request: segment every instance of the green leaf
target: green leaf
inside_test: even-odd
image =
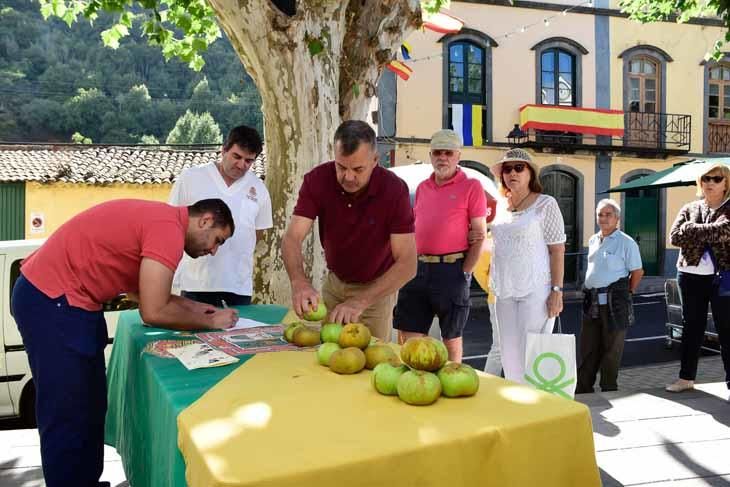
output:
[[[40,10],[43,17],[46,21],[53,13],[53,7],[50,3],[44,2],[41,6]]]
[[[202,56],[196,55],[193,59],[188,65],[189,67],[195,71],[201,71],[205,64],[205,62]]]
[[[119,40],[123,37],[127,35],[129,31],[126,26],[119,24],[115,24],[110,28],[102,32],[101,35],[103,41],[105,45],[113,49],[117,49],[119,46]]]
[[[132,28],[132,26],[133,14],[129,12],[125,12],[120,16],[119,23],[121,24],[128,28]]]
[[[67,10],[65,3],[63,0],[53,0],[53,15],[57,17],[63,17]]]
[[[353,87],[353,93],[355,97],[359,97],[360,93],[360,88],[358,84],[354,84]]]
[[[76,19],[76,15],[73,11],[69,10],[68,10],[62,18],[62,20],[66,23],[68,27],[71,27],[73,23]]]
[[[199,38],[195,38],[192,42],[192,49],[196,51],[206,51],[208,46],[208,43],[204,41],[205,40]]]
[[[324,46],[321,40],[316,38],[312,39],[310,39],[308,43],[308,47],[310,54],[312,57],[320,53],[324,50]]]

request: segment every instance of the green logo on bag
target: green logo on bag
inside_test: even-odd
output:
[[[574,378],[561,383],[566,373],[566,366],[564,361],[561,356],[553,352],[546,352],[537,356],[533,363],[533,371],[535,378],[530,377],[528,374],[525,374],[525,379],[536,388],[569,399],[573,399],[566,393],[562,389],[575,382]],[[554,360],[558,363],[560,370],[557,376],[550,380],[542,376],[539,371],[539,366],[542,360],[549,358]]]

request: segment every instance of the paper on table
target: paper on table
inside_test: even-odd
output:
[[[189,370],[200,368],[215,367],[237,362],[239,359],[218,350],[205,343],[197,343],[177,348],[172,348],[167,351],[174,356]]]
[[[245,318],[239,318],[236,324],[232,327],[227,329],[227,331],[239,329],[243,329],[250,328],[268,326],[272,326],[272,325],[265,323]]]

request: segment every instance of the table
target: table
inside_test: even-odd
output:
[[[135,487],[185,486],[185,462],[177,446],[177,416],[211,387],[244,363],[252,356],[239,356],[239,362],[228,366],[187,371],[177,359],[165,358],[144,351],[151,343],[163,340],[183,340],[192,338],[189,333],[172,331],[144,326],[137,309],[120,313],[107,374],[109,404],[106,419],[105,443],[116,448],[122,459],[128,482]],[[240,316],[267,323],[280,323],[288,310],[284,307],[271,305],[252,305],[238,308]]]
[[[394,397],[381,396],[370,386],[370,371],[342,377],[317,364],[313,351],[291,351],[260,354],[243,358],[237,366],[188,372],[177,362],[140,352],[149,341],[179,334],[140,326],[138,315],[131,313],[121,318],[109,373],[109,413],[107,417],[107,441],[119,450],[131,485],[135,487],[182,486],[277,486],[357,487],[389,485],[447,486],[501,485],[553,487],[600,487],[589,410],[584,405],[484,374],[476,397],[440,400],[428,407],[409,406]],[[241,308],[248,317],[272,323],[280,321],[284,309],[261,307],[249,311],[268,315],[269,320],[248,315],[248,308]]]

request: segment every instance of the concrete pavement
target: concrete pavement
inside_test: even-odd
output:
[[[675,394],[664,392],[664,385],[675,380],[679,367],[677,362],[622,369],[618,380],[622,391],[579,395],[577,400],[587,405],[591,412],[597,461],[605,487],[634,486],[664,487],[669,486],[685,487],[716,486],[730,487],[730,464],[727,453],[730,449],[730,407],[722,363],[718,355],[701,358],[696,390]],[[44,485],[41,472],[37,430],[0,430],[0,487],[40,487]],[[114,449],[106,447],[103,480],[109,481],[113,487],[128,487],[120,460]]]

